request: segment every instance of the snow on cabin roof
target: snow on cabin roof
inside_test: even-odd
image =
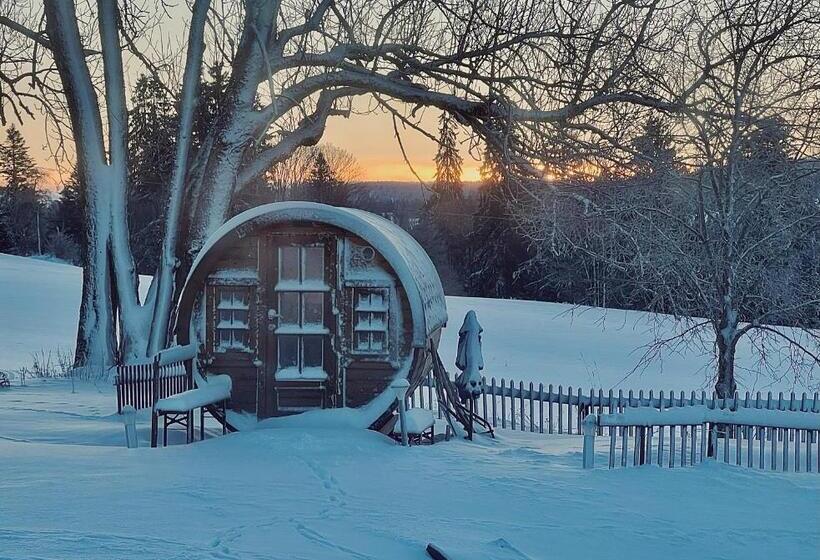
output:
[[[337,227],[360,237],[381,254],[394,270],[407,293],[413,321],[413,346],[424,347],[430,334],[446,324],[447,318],[445,299],[440,279],[434,265],[425,251],[410,234],[394,223],[380,216],[362,210],[338,207],[312,202],[294,201],[267,204],[250,209],[230,219],[210,236],[194,261],[183,291],[183,297],[188,288],[188,284],[207,254],[224,240],[233,238],[230,234],[238,231],[241,235],[259,228],[291,222],[317,222]]]

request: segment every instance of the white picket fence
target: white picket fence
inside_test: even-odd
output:
[[[620,413],[631,408],[647,407],[661,409],[702,405],[710,408],[731,409],[746,408],[820,413],[820,394],[816,392],[812,395],[779,392],[776,397],[772,392],[741,395],[737,393],[731,398],[719,398],[714,394],[690,392],[689,397],[682,391],[626,391],[608,391],[558,386],[519,382],[492,377],[483,381],[485,389],[478,401],[478,411],[496,428],[543,433],[582,434],[582,421],[590,412],[598,415]],[[407,397],[407,406],[438,410],[433,378],[429,377]],[[608,426],[597,426],[598,435],[610,434],[615,428]],[[629,436],[634,435],[634,427],[628,427]]]
[[[671,468],[697,464],[709,457],[734,465],[775,471],[820,472],[820,418],[814,414],[784,411],[744,410],[715,409],[697,406],[689,410],[654,410],[650,409],[623,414],[589,415],[584,422],[583,467],[594,468],[596,439],[601,428],[609,428],[608,468],[654,464]]]

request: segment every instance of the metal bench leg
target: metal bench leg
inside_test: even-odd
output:
[[[227,405],[227,401],[223,400],[221,404],[222,412],[222,416],[223,420],[222,425],[222,434],[225,435],[227,434],[227,415],[226,411]]]
[[[186,415],[186,429],[187,443],[192,443],[194,438],[194,427],[193,423],[194,415],[193,411],[188,411]]]
[[[200,411],[200,441],[203,441],[205,438],[205,431],[204,427],[205,417],[205,408],[201,406]]]
[[[168,432],[168,416],[167,414],[163,414],[163,447],[166,447],[168,442],[167,434]]]
[[[157,448],[158,430],[158,419],[156,411],[152,409],[151,432],[151,448]]]

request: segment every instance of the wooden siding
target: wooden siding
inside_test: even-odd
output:
[[[233,380],[231,405],[233,410],[257,414],[259,418],[290,414],[312,407],[362,406],[387,389],[398,368],[410,366],[411,383],[416,385],[430,366],[423,350],[412,348],[412,316],[407,295],[395,275],[392,280],[388,354],[381,356],[354,355],[351,351],[352,337],[352,287],[337,275],[342,268],[336,240],[345,238],[364,243],[361,239],[331,227],[280,227],[252,232],[239,238],[212,261],[205,283],[205,341],[208,352],[206,359],[208,373],[228,373]],[[276,381],[275,376],[277,360],[275,343],[276,339],[269,324],[268,310],[277,308],[275,287],[278,276],[277,245],[284,243],[307,243],[320,241],[326,244],[325,262],[327,283],[332,289],[325,301],[325,324],[332,330],[324,350],[324,367],[330,378],[323,382],[301,381]],[[218,285],[248,286],[251,293],[249,314],[251,351],[215,352],[216,290]],[[258,281],[233,282],[223,271],[249,269],[258,270]],[[342,386],[337,371],[339,362],[346,363],[346,403],[341,403]],[[375,261],[386,270],[390,269],[383,257],[377,254]],[[363,286],[369,284],[359,278],[354,284]]]

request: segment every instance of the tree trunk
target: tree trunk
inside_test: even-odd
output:
[[[733,320],[734,314],[730,313],[728,318],[724,317],[718,325],[716,329],[717,363],[717,374],[715,390],[719,398],[731,398],[737,389],[734,372],[736,347],[738,336],[736,319]]]
[[[101,210],[100,205],[104,203],[105,197],[88,197],[85,214],[88,225],[87,232],[87,254],[83,269],[83,278],[82,295],[74,367],[79,368],[107,368],[114,364],[116,346],[114,309],[112,295],[113,288],[110,271],[107,221],[99,222],[100,214],[106,215],[107,207]]]

